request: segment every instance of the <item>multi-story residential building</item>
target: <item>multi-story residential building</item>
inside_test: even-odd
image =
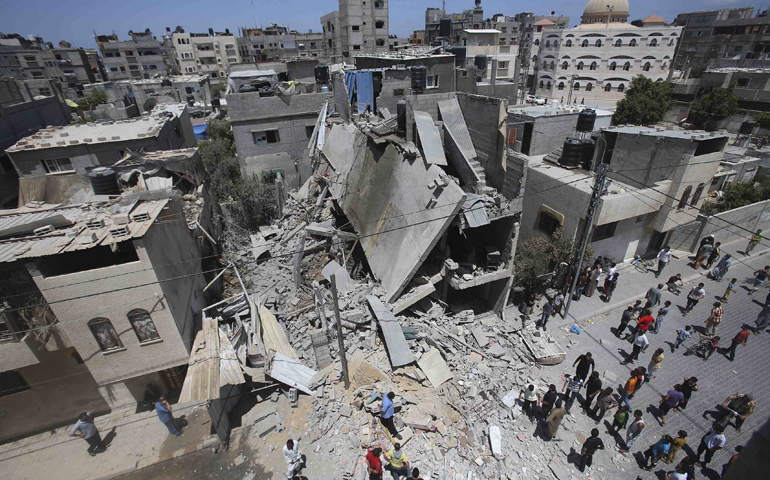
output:
[[[521,52],[520,59],[520,91],[522,95],[526,92],[527,87],[534,89],[536,83],[538,66],[537,61],[540,51],[540,37],[544,30],[550,30],[568,28],[569,17],[552,15],[548,16],[536,15],[526,12],[515,15],[514,20],[520,22],[519,51]]]
[[[506,16],[501,14],[497,14],[484,22],[484,28],[497,30],[500,32],[499,41],[499,47],[518,45],[521,32],[521,23],[513,17]]]
[[[409,37],[409,44],[416,45],[421,45],[425,44],[425,30],[415,30]]]
[[[162,55],[169,75],[180,75],[181,72],[179,64],[176,57],[176,51],[174,47],[173,36],[170,28],[166,26],[166,31],[162,37]]]
[[[117,34],[99,35],[95,36],[98,48],[101,54],[106,71],[109,80],[120,80],[149,78],[159,76],[167,76],[169,73],[163,58],[163,44],[153,37],[151,30],[147,29],[143,32],[128,31],[131,40],[125,41],[119,41]]]
[[[358,54],[369,54],[386,52],[390,49],[389,42],[389,31],[388,0],[339,0],[339,10],[330,13],[320,18],[323,29],[323,38],[326,45],[327,55],[334,61],[338,61],[344,58],[351,58]]]
[[[426,9],[425,18],[425,44],[432,44],[435,42],[445,41],[451,44],[459,43],[459,36],[462,31],[466,29],[484,29],[483,9],[481,6],[481,0],[475,0],[475,8],[465,10],[461,13],[451,13],[447,14],[444,9],[432,8]]]
[[[491,60],[497,61],[496,70],[496,78],[501,79],[510,79],[514,71],[516,56],[518,52],[518,46],[501,45],[501,31],[493,29],[467,29],[460,32],[460,44],[466,49],[466,62],[474,62],[475,58],[480,55],[486,56]],[[485,79],[490,79],[494,68],[495,68],[489,61],[487,67],[480,76]]]
[[[294,58],[323,58],[325,54],[324,34],[320,32],[313,32],[301,33],[283,26],[273,24],[266,28],[249,28],[245,27],[239,28],[239,36],[237,40],[239,54],[244,63],[254,63]]]
[[[573,103],[606,101],[613,104],[624,96],[624,92],[634,76],[641,75],[655,81],[667,79],[678,41],[683,27],[663,26],[659,17],[653,16],[644,20],[642,28],[626,23],[629,9],[627,0],[591,0],[586,7],[580,25],[571,29],[544,30],[539,39],[539,56],[532,59],[538,64],[536,92],[540,95]]]
[[[223,32],[216,32],[209,27],[208,33],[187,33],[182,29],[178,29],[172,35],[172,39],[178,64],[183,75],[195,74],[195,73],[207,75],[212,79],[212,83],[225,83],[230,64],[241,63],[241,58],[237,46],[236,37],[227,29]]]
[[[763,67],[770,66],[770,17],[766,11],[755,16],[753,7],[737,8],[694,12],[679,14],[673,25],[684,28],[674,64],[674,70],[685,70],[688,66],[697,71],[696,75],[707,68],[730,67]]]

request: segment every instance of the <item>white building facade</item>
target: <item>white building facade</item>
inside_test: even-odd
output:
[[[177,62],[182,75],[198,74],[207,75],[212,79],[212,83],[226,82],[230,64],[242,62],[237,46],[236,37],[228,31],[224,32],[215,32],[210,29],[208,33],[196,33],[174,32],[172,38]]]

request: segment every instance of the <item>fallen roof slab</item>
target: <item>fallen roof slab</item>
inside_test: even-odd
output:
[[[425,157],[425,161],[429,164],[440,165],[444,166],[448,165],[441,140],[440,134],[431,116],[426,112],[418,111],[414,111],[414,116],[423,153]]]
[[[386,343],[392,366],[395,367],[406,365],[414,362],[414,357],[405,338],[399,322],[389,309],[375,296],[367,294],[366,298],[379,322]]]
[[[453,376],[446,362],[437,348],[433,347],[418,360],[418,365],[428,378],[434,388],[437,388],[453,377]]]
[[[308,395],[315,396],[315,393],[311,390],[310,386],[315,376],[318,372],[305,366],[297,360],[286,356],[279,352],[271,351],[268,356],[266,367],[266,373],[274,379],[289,386],[294,387]]]

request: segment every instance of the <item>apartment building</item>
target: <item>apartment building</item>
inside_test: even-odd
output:
[[[409,37],[409,44],[416,45],[421,45],[425,44],[425,30],[415,30]]]
[[[213,83],[225,83],[230,65],[243,62],[238,50],[236,37],[227,29],[223,32],[216,32],[210,27],[207,33],[186,33],[183,29],[179,29],[172,34],[172,40],[176,54],[176,59],[183,75],[196,74],[201,74],[209,76]]]
[[[686,13],[679,14],[674,22],[676,26],[684,28],[674,64],[674,70],[685,70],[688,66],[700,72],[708,68],[731,67],[770,67],[770,17],[767,10],[755,15],[753,6]]]
[[[332,61],[340,61],[361,54],[370,54],[386,52],[390,49],[389,34],[388,0],[339,0],[339,10],[330,13],[322,17],[323,36],[327,54]]]
[[[301,33],[295,30],[290,30],[284,26],[273,24],[265,28],[249,28],[245,27],[239,28],[239,36],[237,40],[239,54],[244,63],[254,63],[287,59],[292,58],[323,58],[326,53],[325,49],[324,34],[320,32],[313,32]]]
[[[481,0],[476,0],[474,8],[465,10],[461,13],[446,13],[445,9],[433,8],[426,9],[425,18],[425,44],[432,44],[435,42],[445,41],[451,44],[459,43],[459,36],[462,31],[466,29],[484,29],[483,9],[481,6]]]
[[[117,34],[99,35],[95,36],[98,48],[101,54],[106,72],[109,80],[117,80],[140,79],[169,75],[163,56],[163,44],[154,37],[149,29],[142,32],[128,31],[131,40],[120,41]]]

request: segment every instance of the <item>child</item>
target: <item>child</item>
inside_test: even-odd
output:
[[[735,292],[735,283],[737,282],[737,278],[733,278],[729,283],[724,294],[722,298],[722,302],[724,303],[728,303],[728,298],[731,292]]]
[[[690,338],[691,334],[692,326],[688,325],[683,328],[677,329],[677,337],[675,343],[675,348],[678,349],[681,344],[687,339]]]
[[[630,415],[628,406],[624,404],[618,410],[614,416],[614,419],[611,428],[607,431],[613,436],[617,434],[620,430],[625,429]]]
[[[709,343],[707,347],[707,350],[704,355],[704,361],[707,361],[714,352],[718,349],[718,345],[720,340],[720,336],[713,336],[709,341]]]

